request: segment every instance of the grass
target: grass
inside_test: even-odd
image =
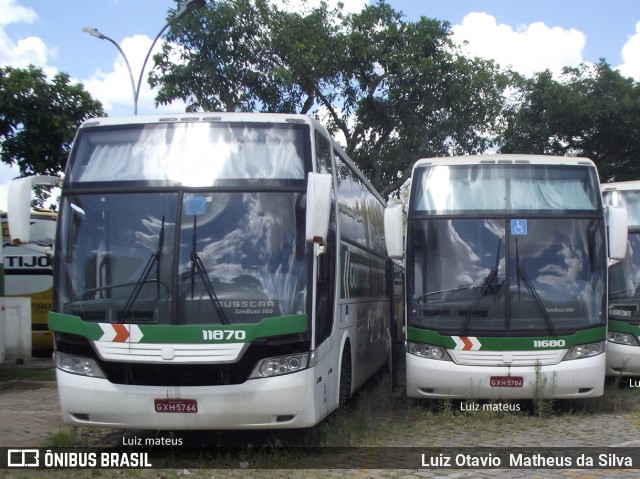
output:
[[[69,429],[65,429],[50,433],[42,446],[48,448],[61,448],[82,447],[84,445],[76,433],[75,427]]]
[[[623,377],[609,377],[605,384],[604,395],[599,398],[568,401],[560,404],[559,412],[590,415],[609,414],[640,413],[640,396],[637,389],[627,387],[629,384],[629,378]]]
[[[51,368],[44,368],[40,367],[36,368],[32,368],[27,366],[22,366],[10,367],[4,366],[0,368],[0,382],[4,382],[14,380],[45,381],[55,381],[55,370],[52,365]]]

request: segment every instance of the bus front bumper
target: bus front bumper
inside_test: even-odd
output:
[[[454,362],[421,358],[406,352],[407,396],[414,398],[435,398],[487,399],[585,398],[602,396],[604,392],[604,381],[606,354],[601,354],[588,358],[566,361],[547,366],[507,367],[494,367],[459,365]],[[522,385],[517,387],[491,386],[491,379],[494,378],[494,383],[501,382],[499,378],[513,377],[514,381],[501,381],[512,385],[520,382],[518,378],[522,378]]]
[[[640,376],[640,346],[630,345],[624,345],[616,343],[608,342],[606,347],[607,349],[606,374],[609,376]]]
[[[165,386],[137,386],[114,384],[105,379],[84,377],[56,369],[60,404],[64,422],[71,425],[131,429],[174,430],[210,430],[296,428],[310,427],[319,421],[324,415],[314,410],[314,388],[315,384],[314,369],[308,369],[295,373],[276,377],[248,380],[244,384],[224,386],[171,387]],[[155,399],[189,399],[197,401],[197,412],[156,412]]]

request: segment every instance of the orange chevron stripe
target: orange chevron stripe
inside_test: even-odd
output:
[[[473,344],[469,338],[467,337],[462,337],[463,336],[460,337],[464,344],[464,346],[462,349],[466,351],[471,350],[473,346]]]
[[[116,332],[116,336],[114,337],[113,342],[124,342],[128,339],[130,334],[125,325],[121,324],[112,324],[113,327]]]

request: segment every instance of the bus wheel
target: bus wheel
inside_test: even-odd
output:
[[[351,355],[349,343],[347,343],[343,352],[341,365],[340,376],[339,406],[343,406],[351,395],[351,377],[352,379]]]

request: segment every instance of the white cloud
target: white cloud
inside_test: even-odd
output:
[[[14,0],[0,0],[0,10],[2,11],[2,15],[0,18],[0,26],[3,26],[14,23],[33,23],[37,18],[37,14],[33,10],[16,4]]]
[[[621,54],[623,59],[623,63],[617,67],[617,68],[622,75],[630,77],[637,81],[640,81],[640,21],[636,25],[636,32],[629,37],[622,49]]]
[[[43,40],[37,37],[29,37],[13,41],[4,31],[4,27],[12,24],[29,23],[34,23],[38,18],[36,12],[30,9],[16,4],[14,0],[0,0],[0,10],[2,14],[0,17],[0,66],[9,66],[17,68],[24,68],[31,64],[43,68],[47,74],[58,72],[55,68],[48,65],[49,57],[55,57],[55,51],[48,48]]]
[[[564,66],[577,66],[583,62],[582,52],[586,43],[585,34],[575,29],[566,29],[559,27],[549,27],[540,21],[514,29],[509,25],[497,23],[495,17],[485,13],[473,12],[465,16],[461,24],[452,26],[453,40],[459,44],[467,43],[463,48],[469,55],[497,61],[504,68],[510,67],[527,76],[548,69],[558,76]]]

